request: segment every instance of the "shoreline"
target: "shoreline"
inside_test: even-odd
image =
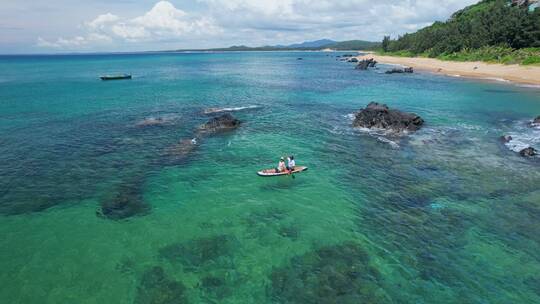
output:
[[[475,79],[481,79],[491,81],[508,82],[525,85],[540,85],[540,66],[507,65],[473,61],[474,62],[443,61],[438,59],[413,57],[405,57],[385,56],[373,54],[358,56],[358,60],[373,58],[379,63],[396,64],[412,67],[417,70],[432,72],[432,73],[454,77],[459,77]]]

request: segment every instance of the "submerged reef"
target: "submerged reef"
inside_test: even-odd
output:
[[[166,246],[159,249],[159,257],[173,263],[181,263],[186,271],[197,271],[204,267],[216,264],[226,267],[231,264],[231,255],[236,242],[236,238],[226,235],[218,235],[216,236],[206,237],[189,241],[184,243],[177,243]]]
[[[144,272],[140,281],[134,303],[137,304],[177,304],[188,303],[186,295],[186,287],[181,282],[173,280],[166,275],[163,268],[157,266],[151,268]]]
[[[21,199],[15,202],[7,201],[0,193],[0,197],[2,203],[0,205],[0,214],[7,215],[18,215],[30,213],[41,212],[46,210],[59,204],[62,200],[49,197],[36,197],[32,199]],[[7,193],[4,197],[8,197]]]
[[[380,275],[376,268],[371,266],[369,256],[359,244],[351,242],[338,245],[324,247],[293,258],[288,265],[273,270],[270,277],[272,284],[268,294],[274,303],[300,303],[304,304],[315,303],[386,303],[387,299],[383,291],[379,286]]]
[[[295,241],[300,237],[300,229],[286,211],[275,207],[271,207],[264,210],[257,210],[250,213],[244,220],[247,230],[247,235],[254,239],[256,239],[262,243],[266,242],[266,239],[261,236],[265,235],[269,236],[273,234],[276,234],[283,238],[286,238]]]
[[[135,183],[126,183],[121,185],[114,191],[106,195],[101,201],[101,205],[96,214],[101,217],[113,220],[121,220],[136,216],[145,215],[149,213],[151,209],[151,206],[144,202],[143,195],[142,184],[140,181]]]
[[[199,127],[197,131],[204,133],[213,133],[230,130],[236,129],[240,126],[241,122],[232,115],[228,113],[212,118],[207,122]]]
[[[226,113],[219,116],[213,117],[204,124],[197,128],[194,133],[192,139],[184,139],[171,146],[165,150],[164,156],[160,162],[169,165],[176,165],[185,162],[188,158],[199,146],[201,141],[207,136],[226,131],[233,130],[239,127],[241,122],[229,113]]]

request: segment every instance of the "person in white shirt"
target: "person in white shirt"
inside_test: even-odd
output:
[[[293,157],[292,155],[288,157],[288,161],[287,170],[290,171],[294,171],[296,164],[295,165],[294,155]]]

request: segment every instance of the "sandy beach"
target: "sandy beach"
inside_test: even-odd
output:
[[[540,85],[540,66],[505,65],[501,64],[493,64],[482,62],[464,62],[444,61],[436,59],[428,58],[381,56],[372,54],[358,57],[359,60],[373,58],[380,63],[396,64],[413,67],[418,70],[422,70],[452,76],[501,81],[509,81],[522,84],[536,85]]]

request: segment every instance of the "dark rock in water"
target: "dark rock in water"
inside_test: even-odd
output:
[[[524,157],[532,157],[538,154],[538,151],[532,147],[528,147],[520,151],[519,154]]]
[[[239,127],[241,122],[229,113],[227,113],[220,116],[212,118],[208,122],[203,125],[199,127],[199,131],[205,133],[212,133],[222,131],[231,130]]]
[[[352,127],[375,128],[390,130],[395,132],[412,131],[417,131],[423,125],[424,121],[421,117],[413,113],[406,113],[396,110],[390,110],[387,105],[371,102],[366,108],[357,113]]]
[[[412,67],[406,67],[402,69],[398,68],[394,68],[385,72],[386,74],[403,73],[413,73],[414,71]]]
[[[355,57],[353,57],[349,59],[348,62],[357,63],[360,61]]]
[[[134,184],[120,186],[116,192],[102,200],[100,210],[96,211],[98,216],[113,220],[120,220],[136,216],[144,215],[150,213],[151,207],[143,201],[142,186],[139,182]]]
[[[370,260],[368,255],[358,244],[350,242],[341,245],[325,247],[298,257],[293,258],[288,265],[273,270],[271,277],[272,287],[269,291],[269,295],[272,299],[272,303],[386,303],[386,299],[381,292],[379,285],[380,275],[376,268],[370,265]]]
[[[508,135],[505,135],[500,137],[501,142],[506,143],[508,143],[513,139],[512,136]]]
[[[303,60],[303,58],[299,58],[301,57],[297,58],[297,60]]]
[[[533,121],[533,124],[538,125],[540,125],[540,116],[536,117]]]
[[[137,288],[137,293],[134,302],[136,304],[150,304],[148,303],[157,304],[188,303],[186,295],[186,287],[181,282],[173,280],[167,276],[162,268],[156,266],[144,272],[138,287]]]
[[[195,271],[202,267],[203,267],[217,263],[222,264],[226,264],[230,261],[227,259],[235,245],[235,238],[225,235],[218,235],[194,240],[184,243],[176,243],[159,249],[159,257],[173,263],[181,263],[186,270]]]
[[[371,67],[375,67],[377,63],[373,58],[369,58],[371,59],[364,59],[360,61],[358,65],[357,65],[355,69],[362,70],[366,70]]]

